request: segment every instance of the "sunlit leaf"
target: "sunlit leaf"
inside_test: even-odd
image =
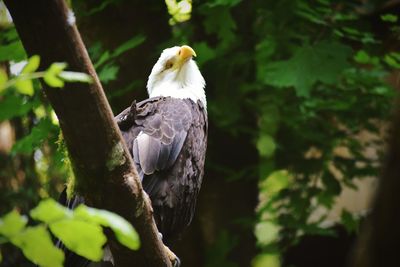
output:
[[[10,238],[11,237],[17,234],[25,227],[27,223],[27,217],[20,215],[15,209],[4,216],[0,218],[0,234]]]
[[[280,262],[280,258],[278,254],[270,254],[264,253],[266,254],[261,254],[256,257],[252,262],[252,267],[279,267],[281,266]]]
[[[101,226],[87,222],[71,219],[66,219],[64,220],[58,221],[50,223],[49,227],[53,234],[63,242],[67,248],[82,256],[86,258],[94,261],[98,261],[102,259],[103,254],[103,250],[102,248],[106,241],[106,238],[102,230]]]
[[[192,6],[192,1],[190,0],[165,0],[166,6],[167,4],[168,13],[171,15],[170,24],[173,25],[176,23],[180,23],[189,20],[191,16]]]
[[[54,63],[48,68],[50,69],[47,69],[43,78],[44,80],[49,86],[54,87],[63,87],[64,85],[64,81],[57,76],[67,67],[67,64],[65,63]]]
[[[30,215],[33,219],[44,222],[45,223],[50,223],[54,221],[59,220],[66,218],[72,218],[72,211],[64,207],[52,199],[47,199],[41,201],[38,206],[30,211]]]
[[[120,216],[105,210],[100,210],[81,205],[75,209],[74,214],[77,218],[84,219],[84,220],[101,224],[102,226],[109,227],[113,230],[119,242],[124,245],[131,249],[135,250],[139,248],[140,244],[139,237],[138,235],[130,223]]]
[[[34,56],[30,57],[27,63],[24,67],[21,73],[23,73],[23,74],[35,72],[38,68],[40,64],[40,57],[37,55],[32,55]]]
[[[0,94],[5,88],[6,82],[8,81],[8,77],[6,73],[3,69],[0,69]]]
[[[92,81],[92,77],[89,75],[85,73],[75,72],[67,71],[63,71],[59,73],[58,77],[62,78],[64,81],[71,82],[78,82],[91,83]]]
[[[261,156],[270,157],[274,152],[276,148],[276,145],[274,141],[273,137],[267,134],[264,134],[260,136],[257,142],[257,148]]]
[[[256,224],[254,232],[257,239],[257,242],[262,245],[267,245],[277,241],[280,227],[277,224],[270,221],[263,221],[261,222]]]
[[[280,170],[272,173],[262,182],[260,186],[261,190],[267,194],[269,196],[273,195],[284,189],[288,187],[291,181],[291,178],[289,173],[285,170]]]
[[[62,251],[54,246],[49,233],[43,225],[33,227],[29,227],[25,230],[19,234],[11,238],[11,242],[22,250],[25,256],[33,262],[40,266],[47,267],[62,267],[64,260],[64,255]]]
[[[14,85],[19,93],[31,96],[33,96],[34,92],[33,83],[32,85],[32,80],[28,79],[20,78],[18,79],[17,77],[17,80]]]

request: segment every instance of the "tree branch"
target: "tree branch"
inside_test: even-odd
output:
[[[45,92],[58,117],[65,141],[72,163],[76,179],[76,190],[85,197],[87,204],[95,207],[108,209],[121,215],[133,223],[141,238],[141,249],[137,252],[131,251],[112,241],[110,243],[116,266],[171,266],[164,247],[158,236],[158,232],[153,219],[151,206],[147,196],[144,192],[130,156],[115,122],[111,110],[100,83],[75,24],[73,13],[69,9],[63,0],[5,0],[25,49],[29,55],[39,54],[41,58],[41,70],[45,69],[53,62],[67,62],[70,70],[91,74],[94,80],[93,84],[67,83],[63,89],[49,88],[46,84],[42,83]]]

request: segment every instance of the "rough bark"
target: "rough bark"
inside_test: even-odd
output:
[[[400,115],[399,102],[397,102],[396,118],[393,121],[386,160],[373,206],[371,214],[363,227],[356,247],[352,266],[357,267],[369,267],[392,266],[398,262],[398,244],[400,237],[400,214],[399,210],[400,196],[399,192],[400,188],[400,174],[399,170],[400,156]]]
[[[43,83],[44,90],[59,119],[60,124],[76,177],[77,186],[76,190],[86,198],[88,204],[95,207],[108,209],[121,215],[133,223],[141,238],[141,249],[137,252],[133,252],[121,246],[116,242],[111,241],[111,247],[117,266],[171,266],[159,237],[152,214],[151,206],[146,195],[143,191],[131,158],[122,139],[111,110],[99,81],[69,10],[64,0],[4,0],[12,16],[17,30],[28,55],[38,54],[41,58],[41,70],[45,69],[53,62],[67,62],[69,70],[88,73],[94,78],[93,84],[67,83],[63,89],[50,88]]]

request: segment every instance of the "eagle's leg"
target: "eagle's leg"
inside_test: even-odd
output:
[[[168,257],[173,265],[173,267],[180,267],[181,263],[180,259],[165,245],[164,246],[164,247]]]
[[[169,248],[169,247],[164,244],[164,247],[168,257],[170,261],[173,265],[173,267],[180,267],[181,263],[180,259],[176,256],[176,254],[172,252]],[[163,238],[163,236],[161,232],[158,232],[158,234],[161,241]]]

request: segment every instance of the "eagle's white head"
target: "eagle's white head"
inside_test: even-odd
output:
[[[195,102],[200,99],[206,108],[205,85],[205,81],[197,65],[193,59],[196,55],[195,51],[190,47],[186,45],[181,46],[177,46],[165,49],[154,66],[148,79],[147,86],[149,97],[164,96],[168,96],[182,99],[187,98],[191,99]]]

